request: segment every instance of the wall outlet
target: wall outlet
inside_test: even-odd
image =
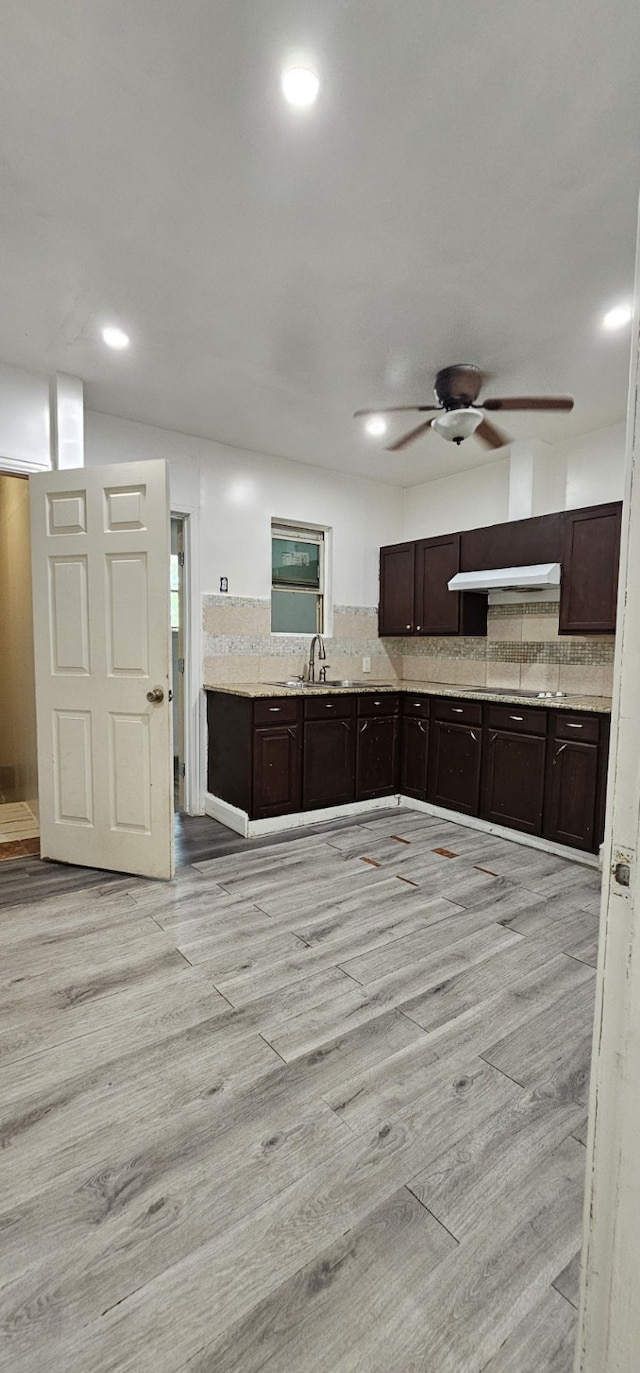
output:
[[[370,656],[363,656],[362,661],[362,671],[368,674],[371,670],[371,661]]]

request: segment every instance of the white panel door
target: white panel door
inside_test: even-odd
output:
[[[169,516],[168,469],[165,461],[149,461],[98,468],[42,473],[30,478],[41,855],[55,860],[161,878],[173,876],[173,778],[170,694]]]

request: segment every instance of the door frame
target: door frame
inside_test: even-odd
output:
[[[184,501],[171,503],[170,516],[183,520],[184,554],[183,580],[185,657],[184,688],[184,758],[186,770],[184,790],[184,813],[191,815],[204,815],[206,736],[205,697],[202,687],[201,643],[202,639],[199,561],[199,508]]]
[[[640,1261],[640,1155],[637,1144],[640,1121],[640,1095],[637,1064],[640,1047],[640,906],[637,863],[640,840],[640,777],[637,766],[638,683],[640,679],[640,490],[636,468],[640,457],[640,348],[638,308],[640,289],[640,235],[637,254],[626,436],[626,462],[609,771],[609,792],[603,859],[603,881],[587,1145],[587,1165],[578,1335],[575,1356],[575,1373],[636,1373],[640,1338],[640,1309],[636,1284]]]

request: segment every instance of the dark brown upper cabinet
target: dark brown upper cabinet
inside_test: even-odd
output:
[[[379,632],[380,636],[396,636],[410,634],[414,632],[414,552],[415,546],[412,542],[384,547],[380,551],[380,581]]]
[[[615,633],[622,506],[620,502],[566,512],[560,604],[560,634]]]
[[[507,522],[462,532],[460,570],[466,572],[561,561],[563,554],[565,512],[552,514]]]
[[[460,533],[420,540],[415,547],[415,635],[485,635],[487,624],[487,597],[483,595],[451,592],[448,588],[448,582],[460,569]]]
[[[487,613],[487,597],[481,594],[449,592],[447,581],[460,570],[460,533],[385,547],[380,550],[380,587],[379,632],[381,636],[415,635],[426,636],[451,635],[486,635]]]

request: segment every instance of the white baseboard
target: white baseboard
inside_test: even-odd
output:
[[[415,811],[428,814],[490,834],[500,838],[542,851],[596,869],[601,867],[599,856],[556,843],[539,836],[532,835],[493,823],[480,818],[467,815],[449,810],[431,803],[400,796],[399,801],[400,805],[409,807]]]
[[[260,820],[250,820],[248,814],[211,794],[205,793],[205,813],[244,837],[249,838],[295,830],[305,826],[325,823],[332,820],[359,816],[378,810],[401,807],[424,813],[516,843],[596,869],[601,866],[599,856],[558,844],[541,837],[504,827],[477,817],[470,816],[398,794],[305,812],[301,812]]]
[[[249,818],[247,813],[235,807],[212,794],[205,792],[204,810],[205,814],[219,821],[230,829],[244,837],[248,837]]]
[[[295,813],[258,820],[250,820],[248,814],[208,792],[205,797],[205,813],[216,819],[244,837],[251,838],[298,829],[304,826],[326,823],[334,819],[341,819],[368,813],[379,810],[397,807],[399,803],[398,794],[394,795],[308,811]]]

